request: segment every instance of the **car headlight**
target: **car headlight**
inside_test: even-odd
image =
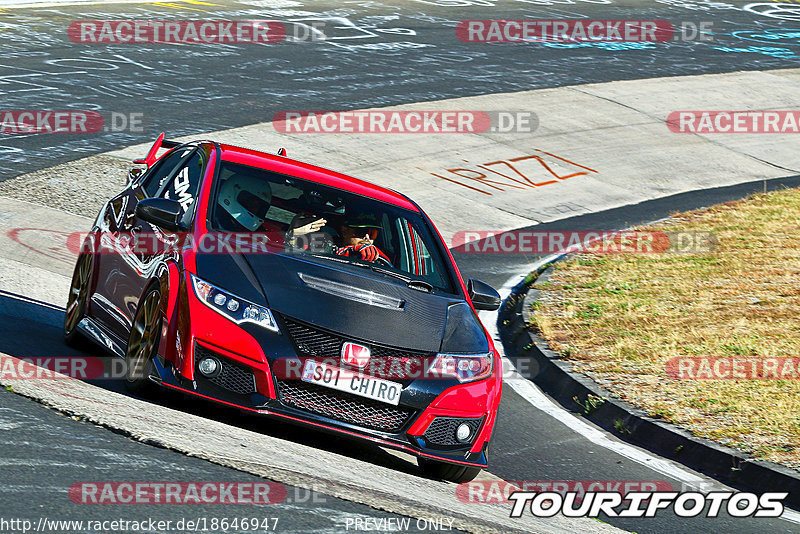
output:
[[[486,378],[491,374],[493,366],[493,352],[488,353],[468,354],[438,354],[428,370],[430,376],[452,377],[458,379],[462,383],[480,380]]]
[[[251,323],[280,334],[279,328],[272,313],[268,308],[255,304],[223,290],[205,281],[194,275],[190,274],[194,291],[199,300],[213,310],[238,324]]]

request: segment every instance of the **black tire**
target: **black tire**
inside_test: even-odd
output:
[[[440,480],[457,483],[468,482],[472,480],[481,472],[481,468],[468,466],[464,466],[431,460],[424,458],[417,458],[418,464],[427,477]]]
[[[147,395],[155,389],[154,383],[149,378],[153,370],[153,359],[156,353],[160,341],[161,321],[160,305],[161,301],[161,294],[158,287],[152,287],[145,294],[138,305],[125,353],[126,367],[126,373],[125,384],[128,391],[137,395]]]
[[[93,267],[93,257],[88,254],[81,254],[78,259],[74,271],[67,303],[64,324],[64,340],[67,345],[77,349],[86,349],[89,345],[89,341],[77,327],[80,322],[85,316],[91,282]]]

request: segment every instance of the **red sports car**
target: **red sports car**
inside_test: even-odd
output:
[[[287,158],[283,149],[275,155],[204,140],[183,144],[164,140],[163,133],[141,163],[148,168],[131,170],[129,186],[106,203],[84,242],[74,273],[65,320],[65,340],[71,344],[89,339],[127,361],[127,386],[135,393],[169,388],[241,409],[413,453],[428,476],[453,481],[471,480],[485,466],[502,387],[501,361],[475,310],[496,310],[501,299],[495,290],[475,279],[464,283],[443,240],[426,214],[407,196],[348,176]]]

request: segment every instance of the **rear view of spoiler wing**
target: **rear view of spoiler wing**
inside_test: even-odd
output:
[[[133,160],[133,164],[145,164],[148,168],[152,166],[154,162],[158,159],[157,157],[158,149],[163,148],[170,149],[185,144],[180,142],[168,140],[165,139],[165,132],[162,132],[158,137],[150,149],[147,155],[144,159],[137,159]]]

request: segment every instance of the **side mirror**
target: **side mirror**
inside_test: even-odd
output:
[[[476,310],[480,310],[493,311],[499,309],[501,302],[501,297],[497,291],[487,284],[475,279],[468,280],[468,294]]]
[[[147,198],[138,202],[135,212],[137,217],[145,221],[165,230],[174,232],[186,230],[180,221],[183,213],[181,206],[177,201],[161,198]]]
[[[142,175],[144,171],[140,168],[131,168],[128,173],[128,185],[130,185],[138,180]]]

